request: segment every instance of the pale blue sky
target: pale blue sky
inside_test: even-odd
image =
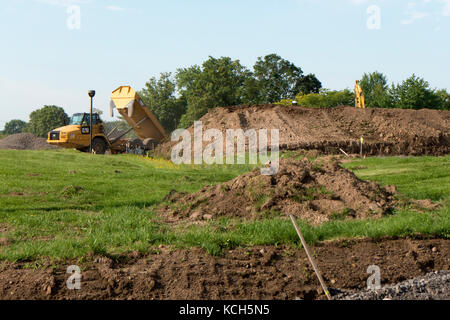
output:
[[[107,113],[110,93],[119,85],[130,85],[140,90],[149,78],[163,72],[201,63],[210,56],[230,56],[251,69],[257,57],[272,53],[276,53],[293,62],[307,73],[315,73],[326,88],[334,89],[353,88],[353,82],[364,73],[377,70],[385,73],[391,81],[397,82],[415,73],[429,81],[433,87],[450,89],[450,0],[270,0],[169,0],[163,1],[133,0],[1,0],[0,5],[0,34],[2,41],[0,56],[0,84],[1,104],[0,129],[9,120],[18,118],[27,121],[30,112],[47,104],[63,106],[69,115],[89,108],[88,89],[96,89],[95,106]],[[68,7],[78,5],[80,9],[80,29],[70,30],[67,25]],[[373,4],[380,9],[380,29],[368,29],[367,22],[371,15],[366,12]]]

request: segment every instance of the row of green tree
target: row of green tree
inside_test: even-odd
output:
[[[169,132],[179,127],[187,127],[207,113],[209,109],[217,107],[244,104],[259,104],[270,103],[291,104],[294,99],[301,105],[316,107],[334,107],[340,105],[354,105],[355,96],[353,89],[349,90],[334,91],[322,88],[321,82],[312,74],[304,75],[301,68],[275,54],[259,57],[251,72],[237,61],[225,56],[218,59],[211,57],[200,66],[195,65],[187,68],[178,69],[175,74],[169,73],[162,73],[158,78],[154,77],[150,79],[140,93],[144,101],[155,114],[162,124]],[[419,109],[423,108],[442,109],[450,109],[450,94],[445,90],[438,90],[431,88],[428,82],[414,74],[409,78],[398,84],[388,85],[387,77],[380,72],[364,73],[361,79],[360,83],[365,94],[367,107]]]
[[[314,74],[305,75],[302,69],[291,62],[275,54],[271,54],[264,57],[258,57],[252,71],[243,66],[239,61],[226,57],[217,58],[211,57],[200,66],[196,65],[186,68],[180,68],[174,73],[162,73],[158,78],[154,77],[150,79],[139,93],[144,101],[156,115],[158,119],[168,132],[180,127],[187,127],[204,115],[212,108],[223,106],[246,104],[260,104],[271,103],[286,98],[294,98],[299,92],[303,94],[318,93],[322,86]]]
[[[327,108],[342,105],[354,105],[354,89],[335,91],[322,88],[322,84],[313,73],[305,75],[302,69],[291,62],[275,54],[271,54],[264,57],[259,57],[251,70],[241,65],[239,61],[226,57],[217,58],[211,57],[200,66],[196,65],[186,68],[180,68],[174,73],[161,73],[159,77],[152,77],[139,93],[146,104],[154,113],[166,130],[170,132],[179,127],[187,127],[207,113],[211,108],[243,104],[257,104],[276,103],[290,106],[295,98],[298,105]],[[360,81],[366,100],[367,107],[380,108],[403,108],[414,109],[429,108],[450,110],[450,94],[445,90],[432,89],[427,81],[414,75],[400,83],[388,85],[387,77],[380,72],[364,73]],[[62,108],[55,106],[45,106],[30,113],[30,121],[12,120],[5,125],[4,134],[12,134],[22,132],[30,132],[38,136],[45,137],[50,129],[68,124],[69,118]],[[113,123],[119,126],[124,123]]]
[[[366,99],[366,103],[368,107],[377,108],[394,108],[417,109],[429,108],[434,109],[450,109],[450,94],[444,89],[438,90],[431,88],[430,84],[422,78],[418,77],[414,74],[409,78],[398,84],[394,84],[388,85],[388,81],[386,76],[379,72],[375,72],[368,74],[364,74],[360,82],[362,88]]]
[[[394,84],[388,85],[387,77],[383,74],[379,72],[368,73],[370,74],[365,73],[360,82],[362,88],[365,96],[366,106],[372,108],[390,108],[421,109],[425,108],[450,110],[450,95],[445,89],[439,90],[431,88],[428,82],[414,74],[409,78],[398,84]],[[355,98],[354,92],[347,89],[339,91],[332,91],[325,89],[321,89],[319,93],[305,94],[300,93],[294,98],[299,105],[325,108],[340,105],[353,105]],[[283,99],[278,104],[291,105],[293,100],[291,99]]]
[[[69,124],[69,117],[65,112],[63,108],[56,106],[52,105],[48,105],[36,110],[31,113],[29,117],[30,119],[28,123],[24,121],[20,120],[12,120],[6,123],[3,132],[3,134],[9,135],[13,134],[22,133],[31,133],[39,137],[47,137],[48,132],[53,129],[59,127]]]

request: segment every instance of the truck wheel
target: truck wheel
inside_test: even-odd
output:
[[[130,146],[133,148],[143,148],[144,146],[141,140],[137,138],[130,140]]]
[[[92,149],[95,154],[105,154],[106,152],[107,147],[106,143],[103,139],[99,138],[94,138],[92,142]]]
[[[151,138],[148,138],[143,141],[143,144],[145,148],[145,150],[149,150],[148,151],[155,149],[157,145],[157,141],[156,140]]]

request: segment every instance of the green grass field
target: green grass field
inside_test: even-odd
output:
[[[20,151],[0,150],[0,230],[4,245],[0,245],[0,260],[27,261],[48,257],[53,259],[66,258],[82,258],[89,254],[104,254],[112,257],[132,251],[148,252],[154,250],[161,244],[187,248],[194,246],[202,247],[212,254],[220,254],[225,249],[241,246],[289,244],[298,246],[298,238],[289,220],[278,217],[259,221],[243,221],[225,218],[209,222],[205,226],[175,227],[159,220],[154,209],[171,190],[193,192],[208,184],[217,184],[231,179],[253,168],[249,166],[176,166],[167,161],[128,155],[110,156],[94,156],[66,150],[50,151]],[[431,212],[417,212],[407,207],[398,209],[391,215],[377,220],[355,221],[333,221],[314,227],[299,221],[309,243],[325,240],[342,238],[425,235],[449,238],[450,234],[450,156],[444,157],[390,158],[373,158],[346,163],[346,167],[353,169],[362,179],[372,179],[384,184],[396,184],[403,196],[418,199],[430,198],[441,203],[441,208]]]

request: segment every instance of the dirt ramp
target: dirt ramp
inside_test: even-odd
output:
[[[37,137],[30,133],[19,133],[21,134],[16,134],[8,136],[0,141],[0,149],[21,150],[39,150],[58,149],[58,147],[47,144],[46,139]]]
[[[324,154],[340,154],[340,148],[349,153],[360,153],[360,138],[364,136],[364,155],[442,155],[450,153],[450,111],[433,110],[429,109],[415,110],[374,108],[370,109],[357,109],[353,107],[345,106],[323,109],[305,107],[270,105],[260,105],[256,106],[238,106],[213,109],[201,119],[204,130],[211,129],[218,129],[225,133],[227,129],[278,129],[280,138],[280,150],[317,150]],[[175,144],[169,141],[160,145],[155,154],[170,158],[171,150]],[[188,129],[193,135],[193,127]]]
[[[293,214],[314,224],[318,224],[331,220],[360,219],[372,217],[379,217],[391,211],[393,206],[393,194],[382,188],[374,182],[360,180],[350,171],[341,167],[338,162],[327,160],[318,160],[312,163],[307,159],[297,161],[282,159],[277,175],[271,176],[265,176],[260,174],[260,169],[256,169],[249,173],[240,176],[228,182],[215,186],[208,186],[193,194],[186,194],[173,192],[165,198],[170,204],[160,209],[167,221],[200,220],[208,220],[223,216],[253,219],[258,219],[273,215],[280,215]]]

